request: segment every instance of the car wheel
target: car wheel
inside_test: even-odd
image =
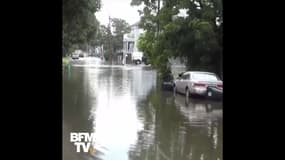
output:
[[[188,88],[187,87],[185,94],[186,94],[186,98],[189,98],[190,97],[190,93]]]
[[[186,94],[185,98],[185,102],[188,107],[190,96],[190,92],[188,88],[187,87],[185,94]]]

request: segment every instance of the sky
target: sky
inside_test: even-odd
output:
[[[109,16],[112,18],[120,18],[125,20],[131,25],[139,21],[141,19],[137,10],[141,9],[143,7],[136,7],[138,6],[133,7],[130,5],[131,1],[132,0],[101,0],[102,4],[102,6],[99,12],[95,13],[97,19],[99,20],[100,24],[107,25],[109,20],[108,18]]]

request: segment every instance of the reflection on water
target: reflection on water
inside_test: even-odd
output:
[[[180,95],[175,96],[170,92],[162,92],[158,87],[156,79],[156,72],[148,68],[144,68],[136,66],[131,66],[121,67],[99,66],[93,67],[87,66],[73,66],[70,77],[65,74],[63,76],[63,107],[64,117],[63,121],[64,159],[68,160],[77,159],[136,160],[159,160],[163,159],[180,160],[188,159],[197,160],[212,160],[223,159],[222,154],[222,103],[196,99],[190,99],[189,103],[185,103],[185,97]],[[91,132],[95,133],[95,141],[93,145],[97,150],[92,156],[88,153],[75,153],[75,148],[69,141],[69,132]]]
[[[175,160],[177,159],[182,160],[190,159],[197,160],[204,159],[213,160],[222,159],[222,106],[221,102],[214,102],[203,100],[199,100],[191,99],[189,104],[185,103],[185,96],[178,95],[174,98],[171,93],[164,93],[154,88],[147,97],[144,104],[143,102],[141,106],[138,106],[139,118],[143,121],[144,129],[139,132],[139,139],[137,143],[130,151],[129,158],[134,160],[155,159],[168,159]]]

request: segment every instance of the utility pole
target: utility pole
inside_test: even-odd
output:
[[[160,10],[160,0],[158,0],[157,14],[157,16],[159,16]],[[159,21],[160,20],[157,20],[157,36],[159,33],[160,28]]]
[[[113,52],[112,39],[111,24],[111,19],[109,15],[108,33],[109,45],[109,59],[111,66],[112,64],[112,58]]]

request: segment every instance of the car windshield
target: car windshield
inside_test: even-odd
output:
[[[192,76],[193,79],[203,81],[215,81],[220,79],[216,76],[212,74],[198,73],[194,74]]]

